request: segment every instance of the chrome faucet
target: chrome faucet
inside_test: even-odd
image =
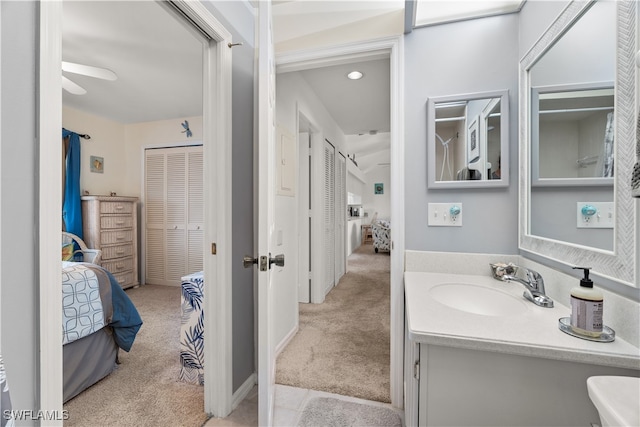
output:
[[[538,272],[528,269],[524,269],[526,272],[526,280],[512,275],[506,275],[502,276],[502,280],[507,281],[515,281],[525,286],[526,290],[523,295],[527,299],[539,306],[550,308],[554,306],[553,300],[545,294],[544,281],[542,277]]]

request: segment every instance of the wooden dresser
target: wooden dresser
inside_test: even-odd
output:
[[[83,238],[88,247],[102,250],[102,266],[113,274],[124,289],[139,285],[138,271],[137,218],[137,198],[124,196],[109,196],[90,195],[82,196]]]

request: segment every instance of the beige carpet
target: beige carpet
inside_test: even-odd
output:
[[[139,288],[127,290],[129,296],[137,307],[144,323],[129,353],[119,350],[121,365],[113,373],[64,405],[64,409],[68,411],[69,419],[64,422],[64,426],[137,426],[168,426],[201,427],[207,418],[204,409],[204,394],[202,386],[187,384],[177,380],[179,372],[180,287],[145,285]]]
[[[382,402],[390,403],[390,253],[374,253],[372,245],[363,245],[350,256],[348,262],[348,271],[329,294],[323,304],[300,304],[299,331],[277,359],[276,383],[285,385],[328,392]]]

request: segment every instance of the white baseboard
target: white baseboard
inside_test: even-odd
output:
[[[276,347],[274,357],[277,358],[278,356],[286,347],[293,338],[298,331],[300,326],[296,325],[283,339]]]
[[[232,396],[232,411],[244,400],[254,387],[257,383],[257,377],[256,373],[252,373],[247,379]]]

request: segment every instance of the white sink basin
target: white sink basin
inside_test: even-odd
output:
[[[594,376],[587,379],[588,394],[591,400],[598,411],[603,427],[612,426],[636,426],[640,425],[640,378],[635,377],[615,376]]]
[[[433,299],[446,306],[462,311],[478,315],[493,316],[516,316],[524,313],[527,309],[526,302],[520,297],[516,297],[512,295],[486,286],[463,283],[445,283],[432,287],[429,292]]]

